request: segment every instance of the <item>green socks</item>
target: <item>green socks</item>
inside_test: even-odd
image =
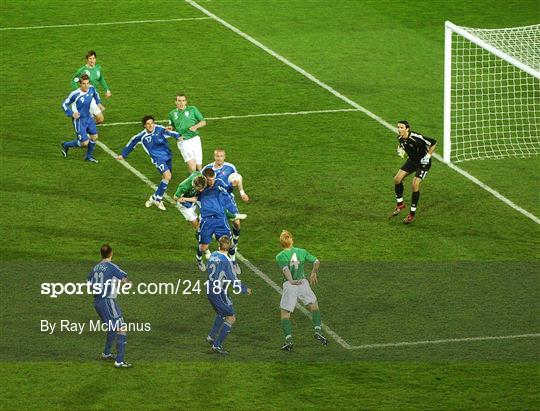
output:
[[[286,340],[292,339],[292,327],[291,323],[289,319],[282,319],[281,322],[283,332]]]
[[[321,333],[322,329],[321,328],[322,321],[321,320],[321,315],[319,310],[312,312],[312,321],[315,331],[316,332]]]
[[[322,325],[321,314],[319,310],[317,310],[312,312],[312,321],[315,332],[322,334]],[[281,322],[283,333],[287,341],[292,339],[292,325],[289,319],[282,319]]]

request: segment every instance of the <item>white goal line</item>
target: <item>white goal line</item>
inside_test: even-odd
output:
[[[340,109],[327,109],[306,111],[290,112],[263,113],[259,114],[232,115],[217,117],[207,117],[204,119],[213,121],[218,120],[241,119],[248,118],[263,117],[286,116],[308,115],[313,114],[335,113],[340,112],[354,112],[359,110],[352,108],[344,108]],[[105,127],[127,125],[141,125],[141,121],[130,121],[128,122],[124,122],[106,123],[98,125],[101,127]],[[158,120],[155,122],[161,123],[165,123],[169,120],[165,119],[166,120]]]
[[[88,23],[68,24],[54,25],[32,26],[8,27],[1,27],[0,31],[17,30],[46,29],[51,28],[68,28],[72,27],[95,26],[120,25],[131,24],[156,23],[175,22],[184,21],[207,20],[211,17],[192,17],[190,18],[160,19],[148,20],[133,20],[129,21],[109,22]]]
[[[249,35],[211,12],[192,0],[183,0],[206,15],[264,51],[291,68],[351,106],[362,112],[382,125],[396,134],[396,127],[356,102],[347,97],[302,68],[295,64]],[[494,196],[498,199],[534,222],[540,225],[540,219],[530,212],[517,205],[513,202],[472,175],[452,163],[444,163],[443,158],[439,155],[434,153],[433,157],[442,162]]]
[[[339,345],[348,350],[358,350],[380,348],[435,344],[493,340],[498,340],[522,338],[535,338],[540,337],[540,334],[524,334],[500,336],[487,336],[460,338],[440,339],[434,340],[370,344],[358,345],[354,346],[350,344],[341,337],[324,323],[322,325],[325,332],[335,340]],[[243,262],[249,269],[265,282],[280,295],[282,294],[282,288],[278,285],[266,274],[238,252],[237,255],[239,260]],[[151,188],[155,190],[157,186],[146,176],[126,161],[126,159],[118,162]],[[106,145],[98,140],[97,145],[113,158],[117,158],[117,154]],[[309,318],[311,318],[310,312],[304,307],[297,303],[296,308]],[[170,203],[174,205],[177,203],[167,194],[163,197]]]

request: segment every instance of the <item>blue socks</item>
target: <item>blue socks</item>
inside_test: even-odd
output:
[[[72,148],[79,147],[79,141],[76,139],[71,141],[63,143],[64,147],[68,148]]]
[[[114,331],[109,331],[107,334],[105,347],[103,353],[103,354],[107,355],[111,354],[111,351],[112,345],[116,336],[116,332]]]
[[[224,318],[218,315],[216,315],[212,328],[209,333],[208,336],[214,339],[218,332],[221,328],[224,322]]]
[[[117,337],[117,351],[116,362],[121,363],[119,362],[124,362],[125,350],[125,348],[127,336],[122,334],[118,334]]]
[[[162,199],[164,195],[168,185],[168,181],[164,179],[162,179],[156,190],[154,194],[154,197],[156,201],[162,201]]]
[[[219,333],[218,338],[214,341],[213,346],[216,347],[221,347],[225,339],[231,331],[232,325],[230,324],[226,321],[224,321],[220,332]]]
[[[236,228],[233,224],[232,233],[232,237],[234,245],[237,245],[238,243],[239,238],[240,234],[240,228]]]
[[[85,158],[87,159],[91,158],[95,148],[97,142],[90,140],[87,147],[87,151],[86,156]]]

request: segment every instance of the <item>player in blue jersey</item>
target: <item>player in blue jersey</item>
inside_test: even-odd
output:
[[[89,50],[86,55],[86,64],[80,68],[73,77],[71,83],[73,90],[77,88],[80,76],[84,74],[88,75],[92,86],[96,88],[102,87],[105,93],[105,97],[108,98],[111,96],[111,91],[103,75],[103,71],[101,67],[97,62],[97,53],[93,50]],[[101,103],[98,104],[95,100],[91,102],[90,111],[98,125],[104,121],[103,109],[105,109]]]
[[[207,187],[200,193],[198,197],[200,204],[200,224],[198,234],[198,244],[196,257],[198,266],[201,271],[205,271],[206,268],[202,260],[202,255],[208,250],[208,246],[214,236],[217,239],[223,236],[231,237],[231,233],[222,199],[224,194],[227,194],[227,186],[221,179],[216,179],[214,171],[210,168],[203,171],[203,175],[207,181]],[[240,275],[240,268],[236,260],[235,249],[234,245],[230,248],[229,253],[236,273]]]
[[[233,271],[233,264],[228,255],[229,250],[233,244],[228,236],[223,236],[218,239],[219,245],[219,251],[213,252],[208,261],[208,278],[207,295],[210,303],[216,313],[213,325],[206,339],[212,346],[213,351],[220,354],[229,354],[223,348],[223,342],[230,332],[232,327],[236,320],[235,312],[232,301],[229,296],[232,293],[237,294],[242,293],[251,295],[252,290],[244,285],[236,276]]]
[[[87,280],[91,283],[94,294],[94,306],[97,313],[103,323],[106,324],[108,331],[105,346],[101,358],[105,360],[115,360],[114,364],[116,368],[127,368],[132,367],[130,363],[125,362],[126,331],[127,327],[124,321],[121,310],[116,301],[117,292],[120,284],[128,282],[127,274],[123,271],[115,264],[111,262],[113,253],[111,248],[108,244],[104,244],[100,250],[102,261],[97,264],[89,274]],[[111,352],[115,337],[117,341],[117,353],[116,358]]]
[[[214,151],[214,162],[207,165],[203,168],[203,170],[211,168],[215,173],[216,177],[227,184],[227,190],[229,196],[223,196],[224,206],[227,213],[227,217],[233,220],[232,237],[235,246],[237,246],[239,240],[241,225],[241,220],[246,218],[247,214],[240,214],[236,204],[233,192],[236,186],[244,203],[249,201],[249,197],[244,190],[241,176],[239,175],[235,166],[231,163],[225,162],[226,154],[224,149],[219,148]]]
[[[74,140],[61,143],[61,150],[64,157],[67,157],[69,148],[83,147],[87,147],[87,152],[84,160],[94,163],[99,163],[92,155],[94,151],[98,137],[97,129],[95,121],[90,111],[90,107],[93,99],[100,105],[100,100],[99,95],[95,88],[90,85],[89,75],[85,74],[79,78],[79,88],[70,93],[66,99],[62,102],[62,107],[66,115],[71,118],[75,129],[76,137]]]
[[[166,128],[156,124],[153,116],[148,115],[143,117],[142,122],[144,130],[132,137],[123,149],[121,155],[117,156],[117,160],[124,160],[133,150],[137,144],[141,144],[151,159],[158,172],[162,175],[162,180],[155,191],[145,203],[146,207],[156,206],[163,211],[166,209],[162,200],[168,185],[172,177],[172,154],[166,139],[169,136],[181,142],[182,136],[176,132],[167,130]]]

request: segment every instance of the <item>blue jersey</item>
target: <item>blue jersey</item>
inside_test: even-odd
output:
[[[131,153],[137,144],[141,144],[145,150],[154,162],[165,162],[170,160],[172,156],[168,143],[166,140],[167,137],[172,137],[176,139],[181,138],[180,134],[173,131],[169,131],[164,127],[156,124],[153,131],[150,134],[146,129],[131,138],[122,151],[121,155],[125,158]]]
[[[118,282],[128,275],[114,263],[107,261],[103,261],[98,263],[89,274],[87,280],[92,284],[93,290],[102,292],[94,294],[94,300],[108,299],[112,299],[116,298],[118,287]]]
[[[199,195],[201,218],[218,217],[225,217],[225,210],[223,201],[221,197],[225,194],[225,195],[229,196],[226,184],[222,180],[216,179],[213,186],[205,188]]]
[[[205,166],[202,171],[210,168],[215,171],[216,178],[222,180],[227,186],[227,191],[232,192],[234,188],[228,181],[229,176],[233,173],[237,173],[237,168],[231,163],[225,162],[221,167],[217,168],[213,162]]]
[[[247,294],[247,288],[236,276],[233,270],[233,263],[227,255],[221,252],[217,251],[212,253],[207,262],[207,268],[209,284],[207,288],[208,297],[217,296],[221,297],[225,301],[229,300],[230,301],[227,295],[227,291],[240,287],[242,293]]]
[[[92,116],[90,113],[90,105],[93,99],[95,99],[96,103],[100,105],[101,101],[99,95],[97,91],[94,87],[90,86],[89,90],[85,93],[79,88],[70,93],[67,98],[63,101],[62,106],[65,113],[68,117],[72,117],[73,112],[78,112],[81,119],[91,118]]]

